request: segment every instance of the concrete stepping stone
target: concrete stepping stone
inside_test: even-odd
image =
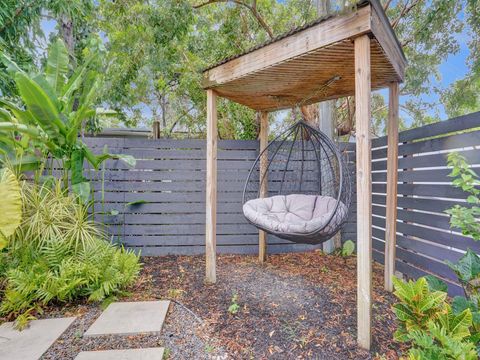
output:
[[[0,326],[0,359],[11,360],[38,360],[42,355],[62,334],[73,322],[77,318],[73,317],[59,318],[36,320],[31,321],[28,328],[21,331],[13,329],[13,322],[9,322],[5,323]]]
[[[74,360],[162,360],[163,358],[164,348],[144,348],[142,349],[109,350],[95,351],[88,351],[80,352]]]
[[[170,301],[145,301],[143,302],[118,302],[110,304],[107,308],[91,326],[85,333],[84,336],[117,335],[130,335],[144,333],[155,334],[159,334],[161,330],[169,307]]]

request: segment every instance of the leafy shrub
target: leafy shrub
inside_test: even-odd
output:
[[[403,283],[401,280],[394,278],[395,294],[401,301],[393,307],[400,324],[395,336],[397,341],[410,342],[412,346],[409,352],[410,359],[478,359],[480,351],[480,256],[468,248],[466,253],[455,263],[447,261],[447,265],[454,271],[465,292],[465,296],[456,296],[450,304],[446,301],[447,285],[442,281],[432,276],[421,278],[414,282]],[[478,187],[480,183],[477,175],[467,162],[465,158],[457,153],[451,153],[448,157],[448,165],[453,168],[449,176],[453,178],[453,186],[462,189],[467,195],[467,206],[457,205],[446,211],[451,216],[450,221],[451,227],[460,229],[463,234],[470,237],[475,241],[480,241],[480,223],[478,219],[480,215],[480,191]]]
[[[464,235],[472,237],[476,241],[480,241],[480,222],[477,221],[480,216],[480,191],[478,187],[480,183],[478,176],[466,161],[465,157],[455,152],[451,152],[448,157],[448,165],[452,167],[452,172],[448,175],[454,179],[452,183],[455,187],[462,189],[467,195],[467,206],[456,205],[450,209],[446,211],[451,216],[450,221],[452,227],[459,228]]]
[[[395,294],[401,302],[394,305],[394,311],[399,321],[399,327],[395,334],[395,339],[400,342],[409,342],[411,346],[409,353],[409,359],[445,359],[472,360],[477,359],[475,331],[472,313],[468,306],[462,309],[458,308],[456,313],[446,301],[447,293],[442,291],[431,291],[426,278],[420,278],[415,282],[411,280],[407,282],[394,278]]]
[[[108,240],[105,233],[90,219],[83,204],[61,190],[60,182],[55,182],[53,187],[35,185],[23,182],[21,189],[23,204],[23,220],[10,241],[6,252],[1,253],[4,261],[0,269],[0,277],[3,273],[5,290],[0,308],[0,314],[18,316],[19,325],[24,325],[27,320],[32,318],[31,312],[51,302],[67,302],[79,298],[86,298],[91,301],[99,301],[107,297],[120,293],[128,286],[133,283],[140,269],[139,258],[134,253],[112,245]]]
[[[430,322],[436,319],[443,310],[447,293],[439,291],[431,292],[425,278],[419,278],[416,282],[410,281],[406,283],[395,277],[393,281],[395,288],[394,294],[401,302],[394,305],[394,311],[397,317],[401,322],[394,336],[397,341],[408,341],[408,334],[412,331],[422,331],[427,330]]]

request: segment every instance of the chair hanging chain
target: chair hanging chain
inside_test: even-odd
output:
[[[341,76],[337,75],[334,76],[321,85],[314,91],[311,93],[306,97],[297,102],[292,105],[292,115],[294,120],[297,121],[297,119],[301,118],[301,108],[306,102],[324,92],[329,88],[332,84],[341,79]]]
[[[295,104],[294,103],[294,107],[300,108],[301,106],[305,105],[306,102],[317,96],[322,92],[325,92],[332,84],[341,79],[341,76],[337,75],[335,75],[335,76],[328,80],[318,88],[309,95],[301,100]]]

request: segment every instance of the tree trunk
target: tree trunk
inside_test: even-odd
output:
[[[330,100],[319,103],[317,109],[318,118],[317,123],[317,127],[330,138],[333,138],[335,134],[334,128],[335,110],[335,100]],[[337,248],[341,247],[341,234],[337,233],[334,237],[323,244],[323,251],[327,253],[332,253]],[[316,0],[316,4],[318,17],[323,17],[329,14],[331,7],[330,0]],[[344,7],[344,0],[339,0],[339,4],[342,11]]]
[[[72,60],[75,61],[75,54],[74,56],[75,44],[74,33],[73,22],[71,18],[64,14],[61,14],[59,20],[60,30],[60,34],[67,48],[69,53]]]

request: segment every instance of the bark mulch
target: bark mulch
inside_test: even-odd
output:
[[[397,359],[401,353],[401,345],[392,340],[395,329],[395,317],[390,307],[395,301],[394,297],[383,290],[383,266],[374,264],[373,342],[371,353],[356,347],[356,259],[323,254],[317,251],[307,253],[271,255],[264,265],[259,264],[254,256],[220,255],[217,264],[217,283],[213,285],[204,284],[205,261],[204,256],[185,256],[143,257],[144,267],[140,278],[133,290],[131,298],[140,300],[162,298],[171,298],[184,305],[205,321],[200,332],[211,339],[216,339],[215,345],[227,351],[231,358],[250,359]],[[234,295],[239,306],[235,314],[229,311]],[[212,345],[211,352],[222,353]]]

